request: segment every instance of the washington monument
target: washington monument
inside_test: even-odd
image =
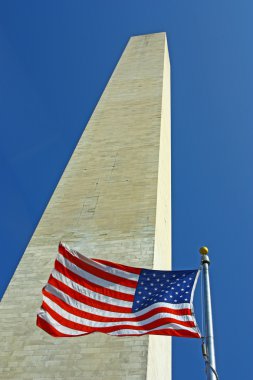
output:
[[[1,343],[0,378],[4,380],[50,380],[54,379],[89,380],[169,380],[171,376],[171,342],[168,336],[114,337],[96,333],[86,337],[58,339],[51,337],[35,326],[36,312],[41,303],[41,289],[47,282],[57,251],[59,241],[64,241],[71,247],[88,256],[144,268],[169,270],[171,266],[171,206],[170,119],[170,67],[167,43],[165,32],[132,37],[129,41],[60,180],[24,254],[0,305],[0,339]]]

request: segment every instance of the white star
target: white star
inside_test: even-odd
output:
[[[147,293],[150,295],[153,293],[149,292]]]
[[[138,294],[142,294],[141,290],[140,292],[139,290]]]
[[[184,291],[183,287],[181,290],[182,291]]]
[[[161,286],[163,286],[162,282],[160,285]]]
[[[137,303],[140,303],[139,299],[138,301],[137,299]]]
[[[144,285],[144,282],[141,282],[141,285]]]
[[[173,298],[171,294],[170,297],[171,298]]]
[[[157,282],[159,282],[160,281],[158,277]]]
[[[143,289],[148,290],[148,288],[146,287]]]
[[[177,284],[177,286],[180,286],[180,284]]]
[[[183,282],[184,283],[186,283],[185,279]]]
[[[174,302],[177,302],[177,300],[174,300]]]
[[[167,301],[167,298],[164,298],[165,301]]]
[[[150,279],[148,276],[147,278],[148,282]]]
[[[165,278],[166,276],[164,273],[162,277]]]
[[[158,288],[154,288],[155,291],[159,289]]]
[[[184,293],[188,294],[190,292],[187,291]]]
[[[188,301],[187,297],[185,300],[186,301]]]
[[[172,277],[176,277],[175,273]]]
[[[155,284],[152,283],[149,285],[153,286]]]
[[[157,275],[154,273],[153,276],[154,277]]]
[[[145,295],[144,297],[143,295],[143,299],[146,299]]]

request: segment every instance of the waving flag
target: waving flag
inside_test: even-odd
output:
[[[84,335],[96,332],[100,332],[116,336],[123,336],[130,335],[139,336],[147,334],[164,335],[199,338],[200,334],[193,313],[193,295],[198,275],[198,270],[171,271],[155,270],[136,268],[97,259],[89,259],[61,243],[54,267],[47,284],[43,289],[43,302],[37,317],[37,325],[51,335],[57,337],[68,337]]]

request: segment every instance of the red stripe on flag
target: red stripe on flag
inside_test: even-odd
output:
[[[57,303],[61,308],[70,314],[83,318],[87,319],[91,321],[108,323],[113,322],[139,322],[144,321],[149,318],[147,318],[140,320],[137,319],[139,318],[114,318],[102,317],[92,314],[84,312],[79,313],[80,311],[77,313],[73,312],[73,310],[69,310],[69,309],[64,307],[67,305],[61,305]],[[162,325],[166,323],[173,323],[188,327],[194,328],[196,324],[192,321],[182,321],[174,318],[168,317],[162,317],[164,318],[159,318],[159,321],[163,321]],[[44,301],[42,303],[42,308],[46,311],[48,306],[52,311],[53,309],[46,303],[48,302]],[[132,325],[128,325],[131,326],[132,329]],[[145,328],[146,330],[146,326],[145,324]],[[138,328],[140,327],[142,326],[138,326]]]
[[[137,281],[132,280],[123,278],[121,277],[104,271],[86,263],[80,259],[75,256],[73,256],[63,245],[59,245],[59,253],[68,260],[79,267],[80,268],[98,277],[114,283],[118,284],[132,288],[136,288],[137,284]]]
[[[189,338],[200,338],[200,335],[197,333],[191,332],[187,330],[182,329],[178,330],[164,329],[160,329],[158,330],[152,331],[141,334],[121,334],[118,336],[141,336],[150,334],[153,335],[162,335],[173,336]],[[72,335],[64,334],[55,329],[55,328],[43,319],[38,316],[37,317],[37,326],[39,327],[52,336],[57,337],[74,337],[88,335],[91,333],[77,334],[79,335]]]
[[[75,336],[73,335],[64,334],[60,332],[56,329],[50,324],[43,319],[38,315],[37,314],[37,318],[36,325],[51,335],[55,337],[71,337]],[[87,334],[82,334],[85,335]]]
[[[44,302],[43,303],[42,308],[49,313],[50,316],[63,326],[67,327],[74,330],[89,332],[96,332],[94,331],[108,333],[113,332],[119,330],[127,329],[134,330],[151,330],[159,327],[165,325],[163,324],[171,323],[170,318],[160,318],[157,320],[142,326],[134,326],[126,324],[118,325],[107,327],[91,327],[86,325],[71,321],[67,319],[60,315]],[[184,324],[189,322],[176,321],[176,325],[187,327]],[[187,326],[188,328],[193,326]]]
[[[71,280],[86,288],[98,293],[101,294],[114,298],[131,302],[133,302],[135,296],[109,289],[91,282],[80,276],[71,271],[58,261],[56,259],[55,264],[55,269],[62,274],[67,277]]]
[[[161,313],[168,313],[181,316],[186,315],[191,315],[191,309],[184,309],[178,310],[172,309],[165,307],[161,307],[151,310],[148,312],[139,316],[135,316],[135,318],[133,313],[133,318],[123,317],[114,317],[116,318],[110,317],[102,316],[87,312],[74,307],[65,302],[64,300],[60,299],[56,296],[49,292],[44,288],[42,291],[44,295],[50,299],[63,309],[66,311],[79,317],[100,322],[114,322],[123,321],[121,322],[128,321],[139,322],[144,320],[150,318],[156,314]],[[196,326],[193,322],[193,325]]]
[[[167,329],[160,329],[158,330],[152,331],[141,334],[121,334],[119,335],[123,337],[126,336],[134,336],[153,335],[161,335],[172,336],[188,338],[199,338],[201,337],[200,334],[186,330],[182,329],[177,330]]]
[[[113,305],[103,302],[92,299],[86,296],[67,286],[63,283],[60,281],[56,279],[51,275],[50,276],[48,282],[50,284],[56,288],[62,291],[78,301],[87,305],[93,307],[104,310],[117,312],[122,313],[130,313],[132,309],[120,306],[117,306]]]
[[[127,272],[139,275],[140,274],[142,269],[140,268],[130,267],[125,265],[119,264],[112,262],[100,259],[92,258],[93,261],[100,263],[113,268],[121,270]]]

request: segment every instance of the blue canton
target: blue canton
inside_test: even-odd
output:
[[[174,271],[166,271],[142,269],[139,278],[132,307],[132,311],[136,312],[158,302],[173,303],[171,304],[189,303],[191,300],[191,295],[195,279],[198,271],[196,270]]]

